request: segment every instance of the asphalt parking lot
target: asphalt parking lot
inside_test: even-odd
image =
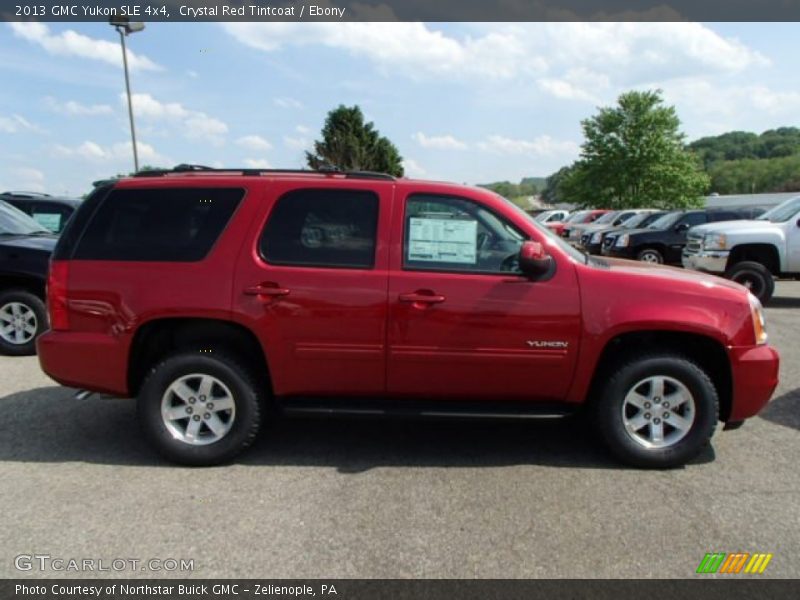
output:
[[[313,420],[282,422],[267,429],[254,448],[233,465],[195,470],[170,466],[153,453],[139,434],[132,401],[99,399],[74,400],[73,391],[57,386],[40,371],[36,358],[0,358],[0,577],[81,575],[76,573],[16,571],[13,558],[21,554],[42,554],[69,559],[194,559],[193,577],[331,578],[690,577],[706,552],[770,552],[775,555],[763,577],[798,577],[800,547],[800,282],[779,283],[767,316],[770,340],[782,353],[781,383],[769,408],[736,432],[717,432],[712,448],[688,467],[660,473],[621,468],[603,453],[580,424],[569,421],[492,423]],[[117,576],[166,576],[164,572],[121,571]]]

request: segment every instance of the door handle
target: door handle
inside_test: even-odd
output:
[[[407,293],[403,293],[398,296],[399,301],[404,302],[418,304],[435,304],[444,302],[447,298],[442,295],[438,295],[428,291],[416,291],[418,292]]]
[[[260,284],[252,287],[245,288],[243,293],[246,295],[257,296],[280,297],[289,295],[290,291],[289,289],[280,287],[275,284]]]

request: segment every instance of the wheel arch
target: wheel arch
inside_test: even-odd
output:
[[[174,318],[155,318],[138,326],[132,340],[129,351],[127,381],[128,389],[131,396],[136,396],[149,369],[158,361],[181,350],[194,351],[205,353],[221,352],[234,356],[253,372],[258,379],[258,383],[268,390],[270,385],[269,365],[266,354],[255,334],[243,325],[223,319],[182,317]]]
[[[750,244],[745,244],[735,245],[730,251],[726,267],[726,272],[740,262],[756,262],[762,265],[774,275],[778,276],[781,272],[781,267],[780,254],[778,248],[772,243],[754,243]]]
[[[731,415],[733,380],[730,362],[725,346],[717,339],[697,332],[658,330],[644,330],[619,333],[606,342],[597,358],[588,388],[582,400],[588,406],[599,397],[603,384],[608,378],[614,367],[636,355],[641,355],[643,347],[651,348],[685,357],[699,365],[710,377],[718,393],[720,405],[720,421],[726,421]]]

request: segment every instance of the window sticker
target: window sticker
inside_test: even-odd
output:
[[[464,264],[477,264],[477,221],[412,217],[410,220],[408,250],[408,260]]]
[[[59,213],[33,213],[33,219],[41,225],[51,231],[56,232],[60,230],[62,215]]]

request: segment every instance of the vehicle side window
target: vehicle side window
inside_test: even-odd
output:
[[[245,193],[243,189],[218,188],[157,188],[153,189],[116,189],[102,203],[91,220],[79,242],[74,254],[74,259],[130,261],[199,261],[205,257],[227,224]]]
[[[613,221],[612,225],[616,226],[619,225],[637,213],[631,212],[623,212]]]
[[[73,210],[61,205],[50,203],[39,203],[32,205],[30,213],[34,220],[47,229],[55,233],[60,233]]]
[[[479,204],[472,201],[460,198],[420,194],[409,197],[406,203],[405,212],[403,263],[404,269],[488,273],[519,272],[517,258],[520,247],[525,237],[518,229]]]
[[[690,227],[697,225],[703,224],[707,222],[707,215],[704,213],[690,213],[681,218],[680,224],[686,224]]]
[[[745,217],[739,213],[727,211],[719,211],[721,212],[711,213],[709,220],[712,221],[720,221],[737,220]]]
[[[261,256],[270,264],[342,268],[370,269],[374,266],[379,208],[379,198],[374,192],[360,190],[304,189],[289,192],[279,198],[271,212],[259,244]]]

